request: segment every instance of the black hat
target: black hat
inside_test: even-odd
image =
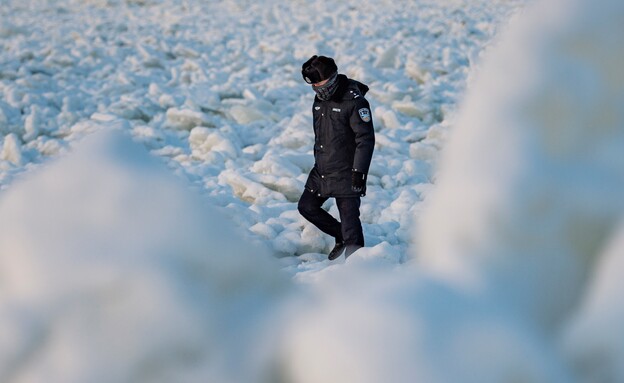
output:
[[[337,67],[333,59],[329,57],[314,55],[302,65],[302,75],[304,79],[308,84],[312,84],[320,82],[329,78],[335,73],[337,72]]]

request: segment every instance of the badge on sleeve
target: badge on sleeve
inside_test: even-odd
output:
[[[371,117],[370,112],[368,108],[362,108],[358,111],[361,118],[364,122],[369,122],[371,121]]]

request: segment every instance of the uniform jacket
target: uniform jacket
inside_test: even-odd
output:
[[[375,141],[371,110],[368,102],[364,97],[369,88],[360,82],[350,79],[343,75],[338,76],[339,85],[331,100],[323,101],[316,97],[312,109],[315,138],[314,151],[315,164],[309,175],[305,187],[311,192],[323,197],[355,197],[365,195],[365,189],[361,194],[351,191],[352,170],[367,174],[373,153]]]

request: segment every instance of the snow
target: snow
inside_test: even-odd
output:
[[[624,141],[622,106],[624,102],[622,75],[614,67],[624,63],[624,49],[613,37],[623,33],[624,5],[616,1],[589,2],[583,1],[568,2],[552,0],[526,8],[498,40],[471,83],[452,135],[446,144],[435,189],[427,200],[417,226],[417,254],[420,270],[435,275],[460,290],[468,291],[493,303],[499,311],[509,313],[536,334],[551,340],[550,349],[563,349],[563,357],[574,373],[567,381],[613,382],[622,380],[620,348],[621,340],[612,315],[617,315],[620,298],[613,294],[613,279],[604,269],[618,263],[605,249],[624,212],[620,190],[624,189],[624,163],[621,154]]]
[[[142,147],[112,127],[113,131],[96,133],[70,155],[34,171],[28,179],[16,181],[0,200],[0,262],[2,289],[0,296],[0,344],[0,379],[4,382],[73,382],[222,381],[249,381],[267,372],[264,363],[253,360],[268,348],[259,336],[271,332],[270,324],[278,315],[273,309],[287,292],[289,284],[264,246],[250,244],[222,215],[170,174]]]
[[[571,381],[562,359],[547,342],[514,317],[501,314],[495,306],[450,287],[444,282],[410,270],[398,270],[391,260],[381,261],[369,258],[375,250],[369,249],[364,259],[353,254],[346,262],[353,260],[350,269],[330,267],[315,275],[314,285],[317,290],[318,302],[303,309],[299,320],[292,322],[284,352],[293,382],[357,382],[370,383],[383,381],[402,382],[564,382]]]
[[[617,273],[622,251],[623,129],[623,4],[617,0],[512,0],[289,2],[134,0],[10,0],[0,3],[0,381],[5,382],[350,382],[624,382],[621,288]],[[334,242],[300,216],[295,206],[312,165],[311,90],[300,78],[300,64],[313,54],[334,56],[341,72],[368,84],[377,142],[361,212],[367,246],[346,259],[326,260]],[[337,216],[332,199],[324,207]]]
[[[623,31],[617,17],[623,9],[619,3],[606,1],[597,6],[581,1],[560,9],[563,3],[553,0],[530,9],[517,19],[481,68],[465,101],[454,132],[445,149],[447,155],[441,168],[439,181],[420,224],[421,245],[418,250],[423,264],[466,287],[485,290],[529,320],[544,328],[553,328],[568,315],[578,301],[604,242],[624,211],[624,206],[619,192],[624,186],[624,159],[621,155],[624,132],[621,128],[623,97],[619,73],[604,70],[605,66],[623,62],[624,50],[610,37]],[[594,30],[600,26],[605,38]]]
[[[4,137],[4,143],[0,155],[0,159],[11,163],[15,165],[22,165],[22,155],[21,144],[19,138],[13,133],[12,133]]]
[[[624,375],[624,370],[620,362],[624,357],[624,337],[620,324],[624,315],[624,306],[620,297],[622,289],[622,280],[618,273],[623,262],[624,248],[624,226],[620,224],[614,235],[600,256],[595,272],[589,282],[587,290],[577,311],[568,321],[564,331],[564,338],[563,345],[564,351],[573,364],[577,373],[582,377],[583,381],[600,381],[613,382],[621,380]]]

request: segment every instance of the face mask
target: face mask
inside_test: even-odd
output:
[[[324,101],[330,100],[332,96],[336,90],[338,85],[337,76],[337,72],[329,78],[329,79],[324,85],[316,87],[317,86],[312,85],[313,90],[316,92],[318,98]]]

